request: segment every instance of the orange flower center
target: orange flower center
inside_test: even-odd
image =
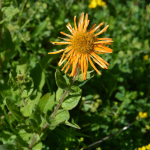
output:
[[[72,46],[74,51],[78,53],[85,54],[89,54],[93,51],[94,45],[94,37],[88,32],[77,32],[73,37],[71,43]]]

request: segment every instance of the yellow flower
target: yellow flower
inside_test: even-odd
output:
[[[96,0],[91,0],[91,1],[88,7],[90,8],[94,8],[97,7],[97,3]]]
[[[99,6],[102,6],[106,4],[107,3],[101,0],[98,0],[97,3]]]
[[[138,150],[142,150],[143,149],[139,147]]]
[[[142,116],[142,118],[146,118],[148,114],[146,113],[148,112],[144,112]]]
[[[141,150],[146,150],[146,147],[144,146],[142,146]]]
[[[59,50],[59,51],[47,53],[50,54],[56,54],[62,52],[63,52],[63,54],[57,66],[61,66],[65,61],[67,61],[61,71],[63,71],[66,67],[65,73],[67,73],[72,64],[72,71],[70,75],[74,77],[76,72],[77,66],[81,69],[82,77],[83,80],[86,80],[88,68],[88,61],[89,61],[91,65],[97,72],[97,73],[101,75],[101,74],[92,61],[92,60],[98,64],[100,66],[105,69],[108,69],[107,65],[109,65],[106,61],[96,54],[99,54],[112,53],[112,49],[108,47],[106,47],[107,44],[110,45],[112,44],[109,42],[113,42],[111,38],[99,38],[95,37],[106,31],[109,25],[108,25],[98,32],[99,33],[94,34],[94,32],[100,28],[103,24],[103,22],[101,23],[96,27],[95,28],[96,24],[95,23],[89,32],[88,33],[87,28],[90,20],[88,20],[88,14],[85,15],[85,20],[84,17],[84,13],[82,13],[77,26],[76,21],[76,15],[74,18],[74,23],[75,27],[73,29],[70,24],[69,22],[66,26],[69,30],[71,33],[71,35],[61,32],[60,33],[68,37],[69,38],[59,38],[65,40],[61,42],[53,42],[51,41],[52,44],[59,45],[63,45],[67,44],[68,46],[64,49]]]
[[[139,112],[139,116],[142,118],[146,118],[148,114],[147,113],[147,112],[142,113],[144,112]]]
[[[94,8],[98,6],[103,6],[107,3],[101,0],[90,0],[89,8]]]
[[[144,55],[143,58],[144,61],[148,60],[149,56],[150,55]]]
[[[147,150],[150,150],[150,144],[149,144],[146,146]]]

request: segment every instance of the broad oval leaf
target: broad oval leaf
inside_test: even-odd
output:
[[[40,109],[40,111],[45,113],[49,110],[52,111],[55,103],[54,99],[55,101],[55,94],[54,92],[52,96],[50,93],[48,93],[44,95],[40,100],[37,106],[38,109]]]
[[[79,87],[75,86],[72,87],[72,88],[75,92],[74,93],[70,93],[70,95],[66,97],[64,101],[61,106],[62,106],[62,108],[66,110],[70,110],[77,106],[78,103],[81,97],[81,93],[82,91]]]

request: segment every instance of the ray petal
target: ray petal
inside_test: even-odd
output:
[[[60,45],[71,44],[71,42],[53,42],[51,41],[52,44],[56,45]]]
[[[105,43],[114,42],[110,40],[111,41],[98,41],[93,43],[96,44],[103,43],[101,44]]]
[[[82,53],[81,60],[81,75],[82,73],[81,77],[83,80],[83,71],[84,65],[84,61],[83,57],[84,57]]]
[[[96,38],[94,39],[101,40],[112,40],[112,38]]]
[[[77,31],[77,27],[76,20],[76,16],[74,16],[74,19],[75,31]]]
[[[84,13],[82,13],[78,23],[78,29],[83,22],[84,18]]]
[[[99,32],[93,35],[94,36],[96,36],[106,31],[109,26],[108,24],[106,27],[105,27]]]
[[[74,31],[69,22],[66,26],[71,33],[74,34]]]
[[[88,59],[92,67],[96,70],[99,75],[101,75],[101,74],[95,66],[89,56],[88,55]]]
[[[85,55],[84,60],[84,80],[86,80],[88,67],[87,56],[88,55]]]
[[[60,33],[71,38],[74,37],[61,31]]]
[[[66,41],[71,41],[71,39],[69,39],[58,37],[58,38],[63,40]]]
[[[65,54],[64,52],[58,64],[58,66],[61,66],[62,63],[61,63],[65,55]]]
[[[72,46],[68,46],[64,52],[65,53],[66,53],[72,49]]]
[[[103,22],[101,23],[95,28],[94,29],[89,31],[89,33],[93,34],[91,33],[93,33],[103,25]]]
[[[56,54],[61,52],[65,50],[66,49],[61,49],[61,50],[54,52],[50,52],[47,54]]]
[[[87,30],[87,26],[88,28],[89,22],[91,20],[88,20],[86,24],[84,26],[83,31],[86,32]]]
[[[62,72],[66,66],[67,66],[71,59],[71,57],[70,57],[67,62],[61,70]]]
[[[96,25],[95,23],[90,30],[89,32],[93,30]]]
[[[92,59],[100,66],[105,69],[106,67],[108,69],[106,65],[105,66],[103,65],[98,61],[94,58]]]
[[[94,49],[96,51],[104,53],[112,53],[112,49],[109,48],[104,46],[95,46]]]
[[[72,67],[73,65],[72,70],[72,72],[71,72],[70,76],[73,76],[74,77],[76,72],[77,64],[78,60],[80,55],[77,55],[75,59],[75,62],[74,60]]]
[[[106,64],[109,66],[109,63],[108,63],[103,59],[97,55],[93,52],[90,54],[95,57],[99,62]]]

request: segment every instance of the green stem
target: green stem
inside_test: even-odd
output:
[[[56,107],[52,115],[52,118],[54,118],[57,112],[63,101],[65,97],[68,92],[69,91],[65,91],[63,95],[59,101],[59,102]],[[73,84],[76,78],[79,74],[80,71],[79,66],[75,76],[72,81],[69,87],[70,87],[70,89]],[[37,134],[35,134],[30,145],[28,149],[29,150],[31,149],[36,139]],[[47,123],[41,128],[40,133],[45,129],[46,129],[49,124]]]
[[[19,18],[17,22],[17,25],[21,20],[21,16],[24,9],[25,5],[27,1],[28,0],[24,0],[23,5],[19,14]]]

